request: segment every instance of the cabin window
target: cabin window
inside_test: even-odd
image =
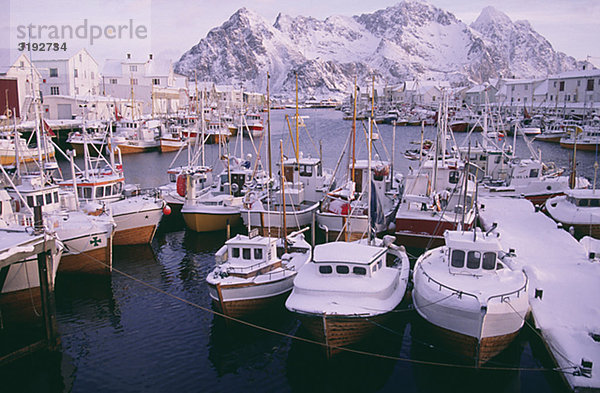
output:
[[[239,258],[240,256],[240,249],[236,247],[232,248],[232,257],[235,258]]]
[[[169,174],[170,183],[171,182],[176,182],[177,178],[177,175],[173,174]]]
[[[251,249],[249,248],[243,248],[242,251],[242,258],[246,260],[250,260],[251,258]]]
[[[600,206],[600,200],[596,199],[591,199],[589,205],[592,207],[596,207]]]
[[[106,185],[108,186],[105,186],[105,190],[104,192],[105,196],[109,196],[111,195],[112,187],[110,185]]]
[[[578,206],[585,207],[589,206],[588,205],[588,200],[586,199],[583,199],[579,200]]]
[[[121,193],[122,187],[122,183],[121,182],[113,184],[114,190],[113,194],[115,194],[116,195]]]
[[[92,195],[92,188],[90,187],[84,187],[83,190],[83,195],[84,199],[91,199]]]
[[[538,169],[531,169],[530,172],[529,177],[532,178],[536,178],[538,177],[539,171]]]
[[[457,184],[459,180],[459,172],[457,171],[450,171],[449,174],[449,183],[452,184]]]
[[[480,265],[481,253],[477,251],[469,251],[467,255],[467,268],[472,269],[479,269]]]
[[[258,260],[262,260],[263,256],[263,250],[260,248],[255,248],[254,251],[254,259]]]
[[[379,259],[379,261],[377,263],[378,268],[381,269],[382,267],[382,259]]]
[[[482,267],[485,270],[493,270],[495,269],[496,261],[496,254],[493,252],[486,252],[483,254]]]
[[[451,262],[451,266],[456,268],[460,268],[464,267],[465,252],[462,250],[453,250],[452,253]]]
[[[496,156],[495,160],[494,161],[495,164],[499,164],[501,161],[501,156]]]
[[[27,203],[29,207],[33,207],[34,205],[34,201],[33,196],[27,196]]]
[[[97,187],[96,188],[96,198],[102,198],[104,195],[104,188],[101,186]]]
[[[36,196],[36,206],[43,206],[44,202],[43,195],[41,194],[37,195]]]
[[[320,162],[319,163],[317,166],[317,176],[322,176],[322,166]]]
[[[293,178],[294,168],[293,166],[284,166],[284,173],[285,181],[289,182],[293,182]]]
[[[349,272],[349,267],[345,265],[337,265],[336,268],[336,273],[341,274],[348,274]]]
[[[59,198],[58,191],[56,191],[53,193],[54,197],[54,203],[58,203],[59,202]]]
[[[47,204],[51,204],[52,202],[52,194],[50,193],[49,193],[45,194],[46,205]]]
[[[300,165],[299,175],[305,177],[312,177],[313,169],[314,168],[310,165]]]
[[[333,270],[331,266],[327,265],[322,265],[324,266],[319,266],[319,272],[322,274],[331,274]]]
[[[366,269],[363,267],[353,267],[353,273],[357,275],[366,275]]]

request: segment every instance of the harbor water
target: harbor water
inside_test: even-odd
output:
[[[101,280],[83,277],[58,277],[56,287],[57,321],[61,343],[57,352],[35,354],[0,369],[2,392],[217,392],[235,391],[274,392],[561,392],[565,389],[538,335],[527,325],[508,349],[481,369],[434,344],[407,298],[384,325],[378,325],[370,339],[328,361],[318,345],[302,340],[308,337],[297,319],[281,305],[248,319],[246,324],[224,319],[213,312],[205,278],[214,265],[214,254],[226,240],[226,232],[196,233],[185,229],[182,221],[172,221],[160,226],[152,244],[145,246],[114,247],[112,275]],[[302,127],[299,139],[304,155],[322,156],[326,168],[334,168],[352,127],[352,122],[342,120],[342,112],[331,110],[301,110],[309,135]],[[166,170],[177,153],[153,153],[123,156],[126,181],[147,188],[164,184],[168,181]],[[396,127],[395,169],[403,173],[419,165],[402,157],[405,150],[418,148],[421,127]],[[285,116],[294,114],[291,110],[272,112],[272,168],[279,159],[279,139],[284,140],[285,155],[291,155],[290,133]],[[534,142],[533,147],[541,150],[543,160],[564,167],[570,167],[572,152],[553,144]],[[376,132],[385,145],[376,142],[374,154],[391,159],[393,126],[379,124]],[[596,152],[577,152],[578,174],[593,180]],[[357,156],[366,159],[366,122],[357,122]],[[257,157],[251,145],[261,146],[261,158],[266,162],[265,143],[245,139],[244,153]],[[225,152],[211,144],[205,151],[206,164],[213,164]],[[522,158],[530,155],[524,143],[519,137],[516,150]],[[426,127],[424,138],[435,139],[435,127]],[[229,153],[241,153],[232,140]],[[466,134],[456,134],[457,142],[462,143]],[[345,156],[338,172],[348,166]],[[61,165],[68,175],[68,164],[64,161]],[[185,163],[185,153],[176,162]],[[233,230],[244,234],[244,227]],[[504,143],[514,143],[511,136]]]

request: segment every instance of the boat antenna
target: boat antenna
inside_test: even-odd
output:
[[[295,91],[296,95],[295,114],[295,137],[296,151],[295,149],[296,157],[296,163],[299,164],[299,129],[298,131],[299,125],[299,114],[298,93],[298,76],[296,71],[295,74]]]
[[[354,98],[352,126],[352,158],[351,179],[353,183],[355,180],[355,157],[356,123],[357,101],[358,90],[357,83],[357,78],[355,75],[354,94]]]

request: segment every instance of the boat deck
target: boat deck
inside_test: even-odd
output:
[[[517,255],[515,260],[523,265],[530,281],[529,294],[532,313],[536,327],[540,331],[549,350],[559,368],[565,370],[561,374],[572,391],[600,391],[600,373],[597,369],[587,373],[582,368],[582,360],[589,361],[597,368],[600,363],[600,310],[597,306],[597,301],[600,297],[600,264],[597,259],[590,259],[584,247],[566,231],[559,228],[553,220],[540,212],[536,212],[532,204],[524,199],[492,198],[482,198],[480,202],[486,206],[481,211],[481,219],[484,227],[490,228],[495,221],[498,225],[496,231],[501,233],[500,242],[503,247],[514,247]]]

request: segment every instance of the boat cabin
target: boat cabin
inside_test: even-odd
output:
[[[293,203],[299,203],[304,200],[313,201],[317,201],[321,199],[322,193],[316,191],[323,186],[323,175],[322,164],[319,159],[310,157],[304,158],[301,154],[298,161],[294,158],[289,158],[283,161],[283,165],[284,175],[286,183],[286,194],[293,193],[292,189],[303,189],[303,196]]]
[[[386,266],[386,248],[371,246],[364,244],[340,242],[332,242],[315,246],[313,259],[319,274],[325,276],[372,277],[379,270]]]
[[[276,238],[257,236],[247,236],[238,234],[237,236],[226,241],[225,245],[215,254],[217,265],[227,262],[231,267],[239,269],[248,269],[248,273],[263,265],[278,261],[277,255]],[[244,271],[239,271],[239,273],[244,273]]]
[[[566,191],[566,201],[577,207],[585,208],[592,207],[600,207],[600,191],[596,192],[595,190],[585,189],[580,190],[572,190]]]
[[[21,184],[17,188],[19,192],[29,207],[41,206],[43,212],[53,212],[61,209],[59,194],[59,185],[44,185],[39,175],[25,175],[21,177]],[[20,211],[22,202],[20,198],[16,195],[11,195],[14,201],[15,209],[16,212]]]
[[[480,276],[503,268],[502,264],[499,260],[499,253],[501,249],[497,236],[486,236],[479,228],[474,231],[446,231],[444,234],[449,271],[453,274],[470,275]]]

